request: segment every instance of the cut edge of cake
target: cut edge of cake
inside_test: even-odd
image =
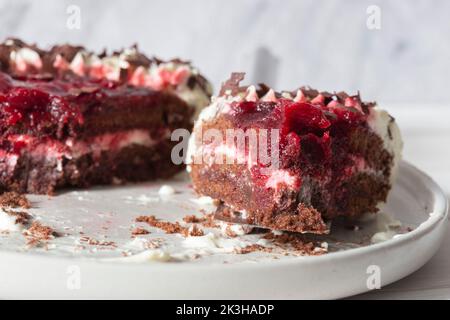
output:
[[[343,92],[335,93],[322,92],[306,87],[291,91],[276,92],[263,84],[258,88],[254,86],[239,86],[245,75],[241,73],[233,73],[230,79],[224,83],[218,97],[213,97],[212,103],[201,112],[196,122],[190,140],[186,159],[187,169],[191,176],[194,188],[199,195],[212,197],[219,205],[216,212],[216,218],[232,222],[251,224],[270,229],[320,234],[329,232],[330,222],[338,216],[347,216],[353,218],[368,212],[377,212],[387,200],[388,193],[394,183],[401,157],[402,141],[399,129],[393,117],[374,103],[362,101],[359,94],[351,96]],[[343,205],[337,201],[338,196],[326,194],[329,190],[322,191],[314,181],[310,183],[303,181],[302,187],[290,187],[287,182],[296,178],[286,173],[290,170],[278,171],[267,179],[268,183],[263,187],[252,185],[255,181],[252,177],[248,163],[248,155],[238,155],[236,150],[230,150],[226,147],[219,147],[220,153],[225,150],[231,158],[244,157],[246,164],[242,166],[232,166],[225,164],[215,164],[195,163],[194,158],[203,158],[205,146],[197,134],[207,128],[232,129],[237,119],[236,108],[243,102],[271,104],[276,105],[282,99],[299,104],[307,104],[323,110],[326,115],[324,119],[333,118],[333,108],[344,108],[337,113],[350,112],[358,112],[362,121],[356,132],[363,132],[362,137],[352,137],[352,143],[364,144],[370,142],[368,146],[356,147],[363,148],[364,156],[374,162],[379,160],[379,171],[371,173],[372,167],[365,168],[367,159],[354,162],[351,168],[344,168],[355,172],[355,185],[363,187],[358,190],[352,190],[350,186],[343,184],[348,189],[341,202],[359,202],[352,205]],[[342,179],[338,171],[331,173],[331,181],[327,181],[327,188],[333,190],[333,179]],[[282,190],[265,193],[264,187]],[[266,202],[264,195],[274,197]],[[339,205],[346,209],[339,212]],[[350,141],[345,136],[342,141]],[[238,177],[238,181],[233,182],[234,177]],[[321,194],[322,199],[318,199],[317,194]],[[313,203],[319,203],[316,208]],[[328,129],[333,130],[332,125]]]

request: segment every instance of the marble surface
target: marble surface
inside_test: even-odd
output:
[[[92,1],[86,0],[0,0],[0,39],[12,35],[47,46],[56,43],[65,42],[80,43],[99,50],[105,47],[115,49],[138,42],[144,51],[166,58],[177,56],[192,60],[213,82],[216,88],[233,71],[247,71],[251,81],[266,81],[277,88],[290,89],[304,83],[326,90],[360,90],[365,98],[381,101],[420,102],[438,103],[449,100],[447,91],[450,78],[450,21],[448,17],[450,2],[443,0],[413,0],[409,1],[369,0],[282,0],[237,0],[220,1],[200,0],[185,1],[179,0],[119,0],[115,1],[101,0]],[[380,29],[369,30],[366,23],[369,16],[366,11],[372,4],[380,8]],[[81,19],[80,29],[69,29],[66,22],[70,16],[66,11],[73,5],[79,6]]]
[[[203,0],[181,1],[169,0],[133,1],[44,0],[36,1],[14,0],[0,0],[0,40],[11,35],[46,46],[56,43],[67,42],[84,44],[93,49],[118,48],[138,42],[144,51],[166,58],[177,56],[192,60],[217,87],[233,71],[248,71],[250,81],[265,81],[277,88],[292,88],[304,83],[321,89],[361,91],[364,98],[377,100],[392,112],[400,124],[405,140],[404,158],[430,174],[450,195],[450,124],[450,105],[448,90],[450,79],[450,21],[448,17],[450,1],[439,0],[387,1],[356,0],[338,1],[329,0],[285,1],[259,1],[241,0],[217,1]],[[356,298],[450,298],[450,246],[444,245],[436,256],[422,269],[405,279],[385,288],[368,293]],[[368,5],[379,5],[381,16],[381,30],[369,30],[366,25]],[[77,5],[81,12],[80,29],[67,28],[68,10],[69,5]],[[450,241],[450,232],[445,241]]]

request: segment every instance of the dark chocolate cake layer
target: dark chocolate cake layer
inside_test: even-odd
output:
[[[11,169],[9,164],[0,158],[0,180],[5,188],[13,191],[43,194],[52,194],[54,190],[64,188],[81,187],[85,188],[94,185],[116,185],[128,182],[136,182],[160,178],[163,179],[168,178],[180,171],[181,167],[173,165],[170,157],[170,153],[173,146],[172,142],[165,142],[154,146],[131,145],[114,151],[109,150],[87,153],[73,159],[67,158],[49,158],[44,155],[39,156],[24,153],[18,158],[15,166]]]
[[[215,98],[210,106],[203,110],[196,124],[189,144],[188,165],[195,190],[201,195],[212,197],[220,203],[215,217],[225,220],[251,224],[277,230],[300,232],[327,233],[327,222],[339,216],[355,217],[368,212],[377,212],[381,203],[385,202],[396,172],[402,145],[399,131],[392,117],[373,103],[363,102],[358,95],[351,96],[344,93],[319,92],[308,88],[301,88],[295,91],[277,93],[263,85],[258,89],[253,86],[240,88],[241,74],[233,74],[232,78],[224,84],[219,97]]]

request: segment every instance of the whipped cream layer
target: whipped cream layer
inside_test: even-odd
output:
[[[0,149],[0,158],[4,160],[7,164],[8,170],[13,170],[17,162],[21,155],[26,154],[32,157],[44,157],[49,160],[56,160],[58,170],[62,170],[62,163],[63,159],[77,159],[87,154],[91,154],[95,157],[99,157],[103,151],[118,151],[124,148],[134,145],[138,145],[148,147],[152,147],[163,141],[167,140],[170,136],[169,129],[157,139],[151,137],[149,130],[139,129],[130,130],[104,134],[88,138],[84,140],[78,140],[70,138],[63,141],[52,139],[41,140],[35,137],[27,135],[17,135],[9,136],[8,140],[15,146],[13,151]]]

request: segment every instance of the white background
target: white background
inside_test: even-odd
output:
[[[117,49],[137,42],[145,52],[167,58],[178,56],[192,60],[216,86],[232,71],[248,71],[252,81],[255,64],[263,64],[257,59],[258,51],[264,48],[270,59],[263,59],[271,74],[261,78],[279,89],[288,89],[303,84],[330,90],[361,90],[364,97],[381,101],[422,102],[436,102],[449,101],[448,88],[450,77],[450,2],[443,0],[340,0],[226,0],[141,0],[61,0],[0,0],[0,39],[12,35],[46,46],[56,43],[67,42],[83,44],[93,49],[100,50],[104,48]],[[81,8],[81,29],[69,30],[66,26],[68,15],[65,10],[71,3]],[[366,25],[368,15],[365,10],[372,5],[377,5],[381,10],[381,30],[369,30]]]

